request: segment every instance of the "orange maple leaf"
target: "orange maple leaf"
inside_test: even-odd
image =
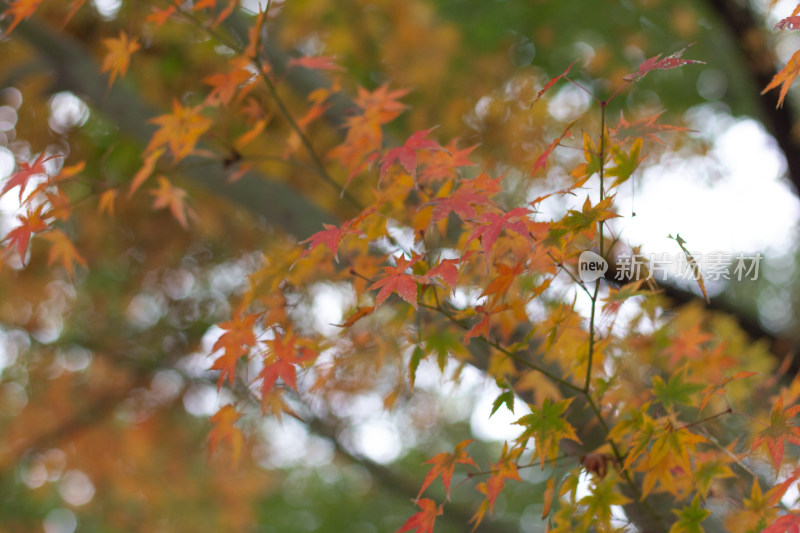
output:
[[[380,174],[380,179],[383,179],[388,170],[396,161],[400,163],[407,173],[412,176],[412,179],[416,180],[417,150],[445,150],[439,144],[431,140],[425,138],[434,128],[431,129],[415,132],[406,141],[403,146],[394,148],[388,151],[385,156],[381,159]]]
[[[253,325],[258,315],[253,314],[245,316],[235,316],[232,320],[219,324],[220,328],[227,331],[221,335],[212,348],[212,354],[220,349],[224,349],[223,355],[217,358],[211,368],[221,371],[218,384],[219,389],[227,376],[231,384],[234,384],[236,366],[240,357],[246,354],[256,341],[253,331]]]
[[[516,462],[523,448],[512,449],[509,453],[507,442],[504,445],[500,460],[491,468],[492,474],[488,481],[484,483],[479,483],[476,488],[486,496],[475,515],[470,519],[470,523],[474,522],[473,531],[479,526],[487,511],[493,512],[493,507],[504,485],[506,479],[513,479],[517,481],[522,481],[518,473]]]
[[[74,264],[77,263],[86,268],[87,266],[86,260],[79,254],[74,245],[67,235],[57,227],[40,236],[51,242],[51,246],[48,256],[48,266],[59,260],[66,271],[73,277],[74,275]]]
[[[201,107],[182,106],[178,101],[174,99],[172,112],[154,118],[149,121],[161,126],[154,134],[145,152],[149,153],[164,145],[168,145],[173,155],[173,160],[177,162],[187,156],[193,149],[199,139],[212,125],[213,121],[201,114]]]
[[[101,68],[101,72],[111,71],[108,86],[111,87],[117,75],[124,76],[126,73],[130,63],[130,55],[142,47],[135,39],[131,40],[124,31],[120,31],[118,38],[103,39],[103,43],[108,49]]]
[[[31,17],[42,2],[42,0],[14,0],[4,13],[6,17],[10,16],[14,18],[5,32],[5,36],[8,36],[11,32],[21,21]]]
[[[762,95],[771,90],[781,85],[777,106],[777,108],[782,107],[784,99],[791,85],[800,72],[800,50],[798,50],[792,56],[785,67],[775,75],[769,84],[765,87],[761,93]]]
[[[456,464],[471,464],[477,468],[477,464],[474,461],[464,450],[475,439],[469,439],[461,442],[456,446],[452,454],[445,452],[439,453],[425,463],[434,465],[430,470],[426,476],[417,497],[418,499],[428,486],[440,475],[448,498],[451,480],[453,475]]]
[[[437,506],[435,502],[427,498],[423,498],[416,503],[422,510],[411,517],[405,523],[396,533],[401,533],[413,530],[417,533],[433,533],[434,524],[436,517],[442,514],[443,510],[441,505]]]
[[[761,431],[755,436],[751,449],[751,451],[763,445],[766,446],[775,468],[779,469],[781,465],[784,451],[784,440],[800,446],[800,428],[790,420],[800,413],[800,404],[793,405],[783,410],[783,399],[779,398],[771,412],[770,425]]]
[[[303,364],[311,360],[316,356],[315,352],[303,344],[302,340],[295,336],[290,331],[285,334],[278,334],[274,339],[266,341],[269,351],[264,362],[264,367],[259,375],[263,379],[262,386],[262,397],[266,397],[271,391],[279,377],[287,387],[297,390],[297,372],[296,365]]]
[[[173,186],[168,179],[163,176],[158,176],[159,185],[158,189],[153,189],[149,192],[155,197],[153,205],[154,209],[159,209],[168,207],[174,218],[180,223],[183,228],[188,229],[188,223],[186,217],[186,207],[185,203],[186,191],[178,187]]]
[[[242,432],[233,425],[241,416],[231,404],[227,404],[209,419],[213,425],[213,427],[209,434],[209,443],[210,453],[213,453],[220,441],[225,440],[231,445],[234,466],[238,462],[244,438]]]
[[[252,71],[246,68],[248,62],[239,62],[229,73],[215,73],[203,79],[203,82],[212,87],[212,90],[206,98],[205,102],[209,105],[227,105],[232,100],[236,93],[240,88],[245,86],[253,79],[254,75]]]

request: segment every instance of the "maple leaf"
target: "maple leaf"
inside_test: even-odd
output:
[[[497,273],[481,294],[481,296],[487,296],[494,295],[496,299],[503,297],[509,289],[511,285],[525,270],[523,262],[519,262],[512,266],[502,263],[497,263],[495,266]]]
[[[558,224],[560,226],[574,233],[579,233],[586,230],[593,229],[596,223],[605,221],[612,218],[619,217],[619,215],[610,211],[613,205],[614,196],[610,196],[592,206],[588,195],[583,205],[581,211],[573,210],[569,210],[567,214]]]
[[[550,458],[553,462],[558,454],[560,441],[565,438],[580,443],[573,427],[562,416],[571,403],[572,398],[553,403],[550,398],[546,398],[541,407],[531,406],[532,413],[521,418],[514,423],[525,428],[516,441],[524,443],[533,437],[536,452],[539,457],[540,465],[543,471],[546,459]]]
[[[706,442],[705,438],[697,434],[690,432],[686,427],[675,429],[670,421],[666,421],[663,428],[658,432],[648,456],[647,461],[647,467],[651,469],[666,459],[668,462],[674,461],[682,467],[684,472],[691,472],[690,453],[694,453],[695,448],[695,444]]]
[[[800,533],[800,513],[792,512],[791,513],[778,517],[773,523],[766,528],[762,529],[760,533]]]
[[[707,343],[715,338],[714,335],[707,333],[701,331],[701,324],[695,323],[687,330],[681,331],[676,335],[670,339],[670,343],[664,351],[664,353],[670,356],[669,362],[670,366],[677,365],[683,358],[696,359],[702,355],[704,347]]]
[[[427,205],[434,205],[432,216],[432,222],[444,219],[452,212],[456,213],[462,220],[472,219],[478,216],[478,214],[473,206],[478,205],[493,205],[493,202],[484,194],[473,190],[467,187],[460,187],[452,194],[443,198],[433,198]]]
[[[361,223],[371,214],[374,212],[374,208],[368,208],[363,211],[358,216],[346,221],[338,228],[334,225],[323,223],[324,229],[315,233],[308,238],[300,242],[300,244],[309,243],[308,247],[300,254],[299,258],[306,256],[316,247],[323,243],[334,256],[338,263],[338,257],[337,252],[340,241],[345,235],[352,234],[363,234],[362,230],[355,228]]]
[[[661,53],[642,62],[636,72],[622,77],[626,81],[639,81],[647,74],[653,70],[664,70],[676,68],[689,64],[705,64],[705,61],[695,60],[688,60],[680,57],[691,45],[691,44],[671,55],[661,59]]]
[[[253,72],[247,68],[247,63],[241,62],[243,64],[237,64],[229,73],[215,73],[203,79],[203,82],[212,87],[211,91],[205,99],[205,103],[209,105],[228,105],[240,88],[248,84],[254,77]]]
[[[472,531],[475,531],[482,521],[487,511],[493,512],[493,507],[504,486],[506,479],[512,479],[518,481],[522,481],[518,473],[516,462],[522,452],[522,448],[514,448],[509,453],[507,441],[504,445],[500,458],[496,464],[490,464],[492,474],[486,483],[479,483],[476,487],[477,490],[484,494],[486,498],[469,522],[474,524]]]
[[[0,197],[16,186],[20,186],[19,193],[19,201],[22,202],[23,193],[30,179],[35,176],[40,175],[47,175],[44,163],[57,157],[63,157],[60,155],[47,156],[42,152],[32,164],[26,163],[20,163],[20,169],[9,177],[0,193]]]
[[[6,30],[4,35],[6,38],[21,21],[31,17],[42,2],[42,0],[14,0],[4,12],[4,16],[9,16],[13,17],[12,22]]]
[[[100,214],[107,213],[108,215],[113,217],[114,213],[114,203],[117,194],[117,190],[113,189],[108,189],[100,195],[99,200],[98,207],[98,211]]]
[[[679,236],[677,233],[676,236],[668,235],[668,238],[675,240],[683,252],[687,260],[687,262],[693,273],[696,281],[707,303],[711,303],[706,290],[704,281],[702,277],[699,265],[694,257],[690,252],[685,245],[686,241]]]
[[[571,121],[567,126],[559,137],[554,140],[548,147],[543,154],[541,154],[534,164],[531,173],[531,177],[541,168],[542,170],[546,169],[547,160],[556,147],[560,145],[561,141],[566,137],[570,135],[570,129],[575,121]]]
[[[177,162],[187,156],[193,149],[199,139],[213,124],[212,120],[200,114],[201,107],[182,106],[178,101],[174,99],[172,113],[163,114],[148,121],[161,126],[153,135],[149,144],[145,151],[149,153],[164,145],[168,145],[173,155],[173,160]]]
[[[210,418],[213,427],[209,434],[209,445],[210,453],[213,453],[220,441],[227,441],[230,445],[232,450],[233,464],[238,463],[244,438],[242,432],[233,425],[241,416],[231,404],[227,404]]]
[[[585,521],[589,521],[594,525],[605,527],[596,527],[601,531],[607,531],[611,530],[610,526],[611,514],[611,508],[615,505],[624,505],[632,501],[621,494],[616,490],[617,480],[616,475],[611,475],[598,481],[595,477],[594,482],[590,488],[590,493],[582,498],[579,503],[586,506],[586,511],[583,516]]]
[[[173,186],[167,178],[163,176],[158,176],[159,185],[158,189],[153,189],[149,192],[155,197],[153,205],[154,210],[168,207],[173,216],[181,225],[184,229],[188,229],[188,223],[186,217],[186,206],[184,200],[186,196],[186,191],[178,187]]]
[[[296,365],[305,363],[313,359],[316,355],[314,351],[302,344],[305,344],[290,331],[285,334],[277,334],[275,338],[267,341],[268,352],[264,362],[264,367],[258,376],[262,378],[262,397],[268,394],[273,388],[279,377],[287,387],[297,390],[297,382]]]
[[[532,242],[532,239],[524,221],[525,221],[530,213],[528,209],[524,207],[519,207],[511,210],[505,213],[501,216],[493,212],[489,212],[482,215],[476,221],[479,225],[475,227],[467,239],[466,244],[468,244],[476,238],[480,238],[484,253],[490,252],[503,229],[511,230],[522,236]]]
[[[341,66],[335,63],[335,58],[327,56],[305,56],[298,58],[293,58],[288,61],[288,66],[293,68],[297,66],[313,70],[325,70],[340,71],[345,70]]]
[[[376,307],[385,301],[391,293],[395,292],[404,300],[416,308],[417,302],[418,283],[425,283],[426,279],[424,277],[411,274],[406,274],[405,271],[410,268],[423,257],[416,255],[409,260],[402,256],[396,258],[397,265],[393,267],[384,267],[385,277],[375,282],[366,289],[371,290],[381,288],[376,298]]]
[[[457,444],[452,454],[445,452],[439,453],[425,463],[434,465],[426,476],[416,499],[418,499],[429,485],[440,475],[445,489],[448,500],[449,496],[450,485],[456,464],[468,464],[477,467],[477,465],[471,457],[466,453],[465,448],[475,439],[468,439]]]
[[[529,107],[532,107],[543,95],[543,94],[562,78],[566,77],[572,67],[579,60],[575,60],[569,65],[563,73],[555,77],[548,81],[542,89],[538,92],[536,97]]]
[[[423,172],[418,178],[419,183],[431,183],[439,180],[446,179],[453,176],[457,169],[476,165],[469,158],[470,153],[478,146],[476,145],[461,149],[457,148],[457,142],[454,138],[443,150],[424,151],[418,154],[419,162],[424,165]]]
[[[74,245],[67,235],[57,227],[40,236],[51,242],[51,246],[48,256],[48,266],[57,260],[60,260],[63,267],[69,273],[71,277],[74,277],[74,263],[78,263],[86,269],[87,265],[86,260],[78,253]]]
[[[456,265],[461,261],[457,259],[442,259],[438,265],[428,270],[428,271],[425,275],[429,280],[437,277],[443,281],[449,289],[454,289],[457,283],[458,273],[458,268]]]
[[[34,210],[28,209],[26,215],[18,215],[18,219],[21,224],[10,231],[6,236],[4,240],[8,240],[7,249],[16,246],[20,259],[24,262],[25,257],[30,239],[33,233],[41,232],[46,230],[50,227],[46,220],[50,217],[50,213],[44,211],[45,204],[41,204]]]
[[[404,524],[396,533],[401,533],[414,530],[415,533],[433,533],[435,519],[443,513],[442,506],[437,506],[435,502],[427,498],[423,498],[416,503],[422,510],[417,513],[407,520]]]
[[[634,142],[629,153],[625,154],[619,147],[613,150],[613,159],[615,163],[614,167],[610,168],[606,171],[606,175],[616,177],[611,186],[613,188],[623,183],[629,179],[646,155],[640,157],[642,146],[642,138],[637,138]]]
[[[250,348],[255,345],[256,341],[253,331],[253,326],[258,316],[256,313],[245,316],[234,316],[232,320],[219,324],[219,327],[225,331],[214,344],[211,354],[223,348],[224,354],[217,358],[211,368],[221,372],[219,377],[218,388],[221,388],[222,384],[227,376],[232,386],[234,382],[236,365],[240,357],[247,354]]]
[[[675,510],[671,511],[679,518],[670,528],[669,533],[703,533],[704,530],[700,523],[711,514],[711,510],[701,508],[699,495],[696,495],[690,505],[680,510]]]
[[[110,75],[108,87],[111,87],[117,75],[124,76],[128,69],[130,61],[130,57],[133,53],[141,48],[140,44],[134,39],[130,40],[124,31],[120,31],[118,38],[103,39],[103,43],[108,50],[101,67],[101,72],[105,72],[110,71]]]
[[[769,426],[758,433],[755,437],[751,447],[751,451],[756,449],[763,445],[767,448],[770,457],[776,469],[779,469],[782,463],[784,448],[784,441],[800,445],[800,427],[791,421],[800,411],[800,403],[783,409],[783,399],[779,397],[771,412],[770,422]]]
[[[171,5],[166,8],[158,8],[154,6],[151,9],[151,13],[146,16],[145,19],[146,22],[151,22],[155,23],[158,28],[164,25],[173,13],[177,12],[177,8],[175,5]]]
[[[137,171],[132,180],[128,195],[129,199],[150,176],[154,170],[158,160],[166,150],[163,148],[158,148],[147,155],[141,168]]]
[[[403,146],[394,148],[388,151],[381,160],[380,173],[381,180],[389,169],[397,160],[416,183],[416,167],[417,163],[416,150],[445,150],[439,144],[431,140],[425,138],[434,128],[416,132],[409,137]]]
[[[800,29],[800,16],[789,16],[776,23],[773,29],[776,30],[785,30],[783,29],[795,30]]]
[[[771,90],[781,85],[777,106],[777,108],[781,108],[788,90],[800,72],[800,50],[797,50],[792,56],[785,67],[775,75],[767,86],[761,92],[762,95]]]
[[[385,124],[393,120],[404,110],[409,107],[397,101],[410,91],[406,89],[400,89],[389,91],[388,84],[384,84],[375,90],[371,92],[361,87],[358,88],[358,95],[354,100],[355,104],[363,110],[366,118],[371,122],[378,124]]]
[[[611,136],[621,143],[632,137],[645,137],[659,143],[664,143],[655,133],[668,131],[683,132],[691,132],[696,131],[687,128],[665,124],[657,124],[656,120],[665,112],[661,111],[650,116],[642,118],[630,123],[625,119],[624,115],[621,111],[619,121],[615,127],[610,129]]]

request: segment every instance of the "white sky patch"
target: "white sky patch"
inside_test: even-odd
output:
[[[795,245],[797,233],[795,228],[800,218],[800,203],[780,174],[784,173],[785,165],[771,137],[753,119],[744,119],[735,123],[717,138],[711,155],[724,165],[720,178],[711,180],[699,171],[703,167],[689,165],[667,170],[657,167],[647,170],[643,181],[637,184],[633,204],[636,216],[632,217],[624,212],[630,204],[630,188],[622,185],[617,204],[622,207],[625,216],[622,238],[634,245],[641,244],[643,251],[660,254],[680,252],[675,242],[666,238],[670,234],[681,234],[690,250],[705,253],[715,251],[738,252],[759,252],[772,255],[785,252]]]
[[[114,19],[122,6],[122,0],[92,0],[92,5],[104,19],[109,20]]]
[[[519,418],[530,413],[525,402],[515,401],[513,414],[504,404],[490,417],[494,401],[503,392],[493,381],[487,380],[483,391],[480,395],[472,414],[470,421],[471,428],[474,435],[481,440],[492,440],[497,441],[512,440],[518,437],[524,427],[513,423]]]

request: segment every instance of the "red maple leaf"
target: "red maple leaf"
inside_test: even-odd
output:
[[[492,212],[483,214],[477,221],[479,225],[474,229],[467,240],[467,245],[476,238],[480,238],[484,253],[491,251],[495,242],[504,228],[511,230],[528,239],[532,239],[531,238],[524,220],[527,219],[529,212],[527,208],[521,207],[510,210],[502,215]]]
[[[397,258],[397,265],[393,267],[384,267],[386,276],[369,286],[366,290],[380,289],[376,299],[376,307],[384,302],[391,293],[395,292],[404,300],[416,308],[417,306],[417,296],[418,282],[426,283],[426,279],[422,276],[411,274],[407,274],[405,271],[410,268],[423,257],[416,255],[409,260],[402,256]]]
[[[624,143],[627,139],[637,137],[646,137],[656,142],[660,143],[664,142],[655,134],[666,131],[687,132],[695,131],[688,128],[663,124],[656,124],[656,120],[663,114],[663,111],[634,121],[630,124],[621,112],[619,121],[616,127],[610,129],[610,133],[619,143]]]
[[[448,288],[454,288],[457,282],[458,274],[458,268],[456,265],[461,261],[458,259],[442,259],[438,265],[430,269],[425,275],[428,279],[440,278],[446,284]]]
[[[46,158],[43,152],[32,164],[26,163],[20,163],[20,169],[10,177],[0,193],[0,197],[17,185],[20,187],[19,194],[19,200],[21,203],[23,194],[28,182],[33,176],[40,175],[48,175],[43,164],[56,157],[61,157],[61,155],[53,155]]]
[[[418,499],[428,486],[440,475],[448,497],[449,499],[449,493],[450,485],[456,464],[471,464],[477,468],[477,464],[474,461],[464,450],[474,439],[469,439],[461,442],[456,446],[452,454],[445,452],[439,453],[425,463],[434,465],[427,474],[419,492],[417,497]]]
[[[417,533],[433,533],[435,518],[443,513],[442,506],[437,506],[435,502],[427,498],[423,498],[416,503],[422,510],[411,517],[405,523],[396,533],[401,533],[413,530]]]
[[[266,341],[269,351],[264,362],[264,367],[259,375],[263,379],[262,386],[262,397],[267,397],[279,377],[287,387],[297,390],[297,382],[296,365],[306,363],[315,357],[315,352],[308,347],[303,345],[303,341],[289,331],[285,334],[278,334],[274,339]]]
[[[624,81],[638,81],[651,71],[659,69],[663,70],[677,68],[689,64],[705,64],[704,61],[684,59],[680,57],[683,53],[690,45],[669,56],[661,59],[661,54],[652,57],[641,63],[637,71],[623,77]]]
[[[557,82],[562,78],[566,77],[572,67],[578,60],[574,60],[566,69],[563,73],[553,78],[545,84],[545,86],[538,92],[536,97],[531,104],[531,108],[542,96],[548,90]]]
[[[425,138],[434,128],[431,129],[415,132],[406,141],[403,146],[394,148],[388,151],[381,160],[380,175],[381,180],[389,169],[395,162],[399,162],[402,166],[412,177],[416,182],[416,167],[417,163],[416,150],[445,150],[439,144],[431,140]]]
[[[32,234],[46,230],[50,227],[46,220],[50,216],[50,212],[43,212],[45,204],[40,204],[35,210],[31,211],[29,207],[27,215],[18,215],[18,219],[21,224],[9,232],[5,237],[8,241],[7,248],[13,248],[15,245],[21,259],[24,263],[25,256]]]
[[[779,398],[773,408],[771,414],[770,425],[765,429],[759,432],[754,439],[751,451],[765,444],[776,469],[780,468],[784,451],[784,440],[800,446],[800,428],[790,420],[800,412],[800,405],[793,405],[783,410],[783,399]]]
[[[324,229],[314,234],[310,237],[302,241],[301,244],[308,242],[308,248],[301,253],[300,258],[304,257],[319,245],[324,244],[334,255],[338,261],[337,251],[340,242],[343,237],[348,234],[364,234],[361,230],[354,228],[375,210],[372,208],[367,208],[355,218],[346,221],[339,227],[329,224],[323,223]]]
[[[774,25],[774,30],[783,30],[785,29],[794,30],[800,29],[800,16],[791,16],[783,19]]]
[[[491,200],[484,194],[470,189],[466,187],[459,187],[452,195],[442,198],[435,198],[428,203],[434,206],[432,217],[432,223],[445,218],[453,211],[463,220],[471,219],[477,217],[477,213],[473,206],[476,205],[492,205]]]
[[[539,158],[535,162],[531,172],[531,176],[535,174],[539,168],[544,169],[546,168],[547,160],[553,151],[566,136],[570,135],[570,129],[574,122],[573,121],[566,127],[561,135],[553,141]]]
[[[761,533],[800,533],[800,513],[792,513],[778,517],[770,526],[769,526],[761,530]]]

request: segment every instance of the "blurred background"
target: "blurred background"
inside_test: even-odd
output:
[[[504,406],[489,417],[498,387],[471,367],[421,362],[413,396],[394,399],[392,376],[382,376],[335,391],[296,417],[246,419],[248,441],[237,469],[224,453],[208,454],[209,417],[235,397],[226,387],[218,392],[211,351],[236,298],[280,241],[306,238],[325,222],[352,216],[352,207],[299,169],[255,158],[258,170],[271,176],[274,190],[249,177],[226,187],[229,165],[222,157],[212,165],[182,166],[195,214],[190,232],[182,229],[166,211],[150,212],[151,196],[138,194],[107,219],[92,209],[75,213],[76,245],[91,265],[74,275],[47,265],[46,250],[34,243],[25,264],[9,254],[0,275],[0,531],[227,531],[371,533],[396,530],[408,517],[429,457],[472,437],[471,454],[484,466],[517,431],[511,423],[525,413],[520,405],[512,415]],[[697,0],[413,0],[389,2],[362,0],[294,0],[279,4],[267,26],[265,50],[287,102],[299,111],[312,90],[339,80],[344,98],[354,98],[360,88],[408,89],[405,112],[386,129],[390,144],[402,142],[412,132],[433,127],[442,144],[454,140],[494,175],[504,174],[509,194],[531,198],[560,187],[582,155],[578,150],[557,149],[544,172],[529,176],[534,162],[570,121],[583,117],[564,144],[582,147],[580,130],[599,131],[599,109],[585,90],[562,81],[532,108],[537,91],[574,61],[573,78],[601,101],[648,57],[677,52],[706,63],[652,73],[617,96],[608,109],[609,121],[659,116],[657,122],[692,132],[659,131],[640,172],[620,193],[621,217],[612,226],[618,238],[649,253],[680,252],[668,235],[680,234],[694,252],[762,253],[761,274],[756,281],[708,283],[713,307],[728,312],[781,360],[798,345],[798,248],[800,153],[794,88],[778,111],[776,92],[759,93],[800,46],[797,35],[771,29],[795,7],[792,2]],[[190,102],[227,53],[187,21],[171,20],[159,28],[143,18],[167,2],[88,0],[64,28],[67,3],[47,2],[0,43],[0,177],[8,179],[16,162],[46,150],[87,161],[83,182],[69,192],[74,202],[97,191],[100,184],[127,183],[141,165],[141,152],[152,129],[145,119],[168,112],[176,94]],[[530,484],[510,484],[479,531],[534,533],[545,529],[540,517],[546,472],[528,468],[522,475]],[[311,318],[307,326],[336,336],[351,295],[336,283],[308,286],[297,306]],[[106,40],[124,29],[142,42],[126,77],[111,88],[99,70]],[[435,531],[461,532],[477,506],[474,489],[457,487],[464,476],[456,476],[451,503]],[[302,55],[333,56],[343,72],[283,71],[288,58]],[[345,103],[309,127],[309,136],[333,144],[347,112]],[[290,134],[276,118],[256,142],[253,152],[272,153]],[[220,30],[235,36],[259,8],[257,0],[244,0]],[[2,198],[2,234],[14,227],[19,207],[16,190]],[[293,218],[261,206],[266,194],[299,207]],[[231,154],[230,132],[220,128],[207,141],[217,154]],[[669,294],[678,306],[697,298],[694,286],[677,282]],[[584,198],[564,198],[543,205],[543,217],[581,204]],[[369,198],[372,184],[357,177],[348,188],[355,197]],[[460,339],[439,339],[441,354],[456,350]],[[313,376],[304,377],[299,388],[312,399]],[[445,494],[438,480],[428,491],[440,502]]]

